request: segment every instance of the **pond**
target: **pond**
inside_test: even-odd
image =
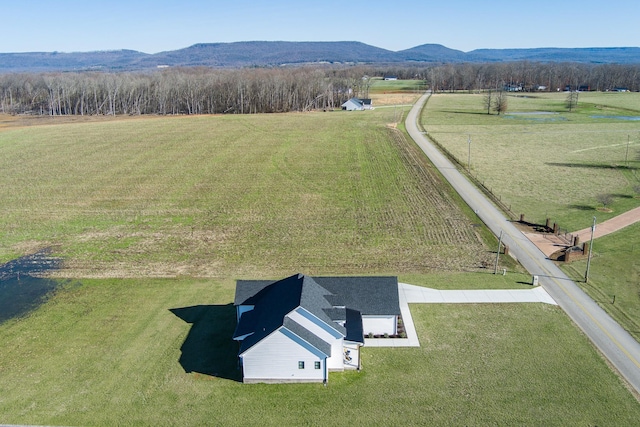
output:
[[[0,323],[13,318],[23,316],[43,303],[61,282],[44,277],[47,272],[60,267],[62,260],[51,257],[48,250],[43,250],[36,253],[13,260],[0,266]]]

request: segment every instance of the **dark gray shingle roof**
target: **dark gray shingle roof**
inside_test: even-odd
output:
[[[313,277],[314,281],[332,294],[325,297],[333,306],[345,306],[360,311],[364,315],[400,315],[397,276],[326,276],[324,277]],[[276,282],[267,280],[238,280],[236,288],[235,305],[249,304],[253,305],[253,296],[265,287]]]
[[[285,318],[287,314],[300,306],[343,335],[350,341],[363,343],[362,315],[400,315],[397,278],[389,276],[353,277],[313,277],[297,274],[278,281],[252,280],[238,280],[236,288],[235,305],[254,305],[254,310],[243,314],[234,334],[234,338],[249,334],[240,344],[240,354],[245,351],[279,328],[283,326],[306,341],[325,354],[327,343],[297,323]],[[334,321],[346,321],[345,328]]]
[[[397,277],[391,276],[361,276],[355,277],[314,277],[316,282],[335,296],[329,298],[334,304],[343,306],[360,311],[364,315],[400,315],[398,287]]]
[[[299,274],[274,282],[264,281],[237,281],[235,305],[254,305],[254,309],[242,315],[234,333],[234,338],[253,333],[241,341],[240,354],[247,350],[280,327],[284,325],[286,315],[298,307],[303,308],[317,317],[342,335],[346,335],[346,329],[334,322],[324,310],[329,310],[333,307],[327,299],[331,295],[328,291],[317,284],[311,277]]]

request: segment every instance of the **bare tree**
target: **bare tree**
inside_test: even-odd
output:
[[[483,97],[483,104],[487,111],[487,114],[491,114],[491,109],[493,105],[493,91],[490,89],[485,92],[485,93]]]
[[[570,113],[575,107],[576,109],[578,102],[578,91],[576,90],[572,91],[570,90],[567,96],[566,101],[566,105]]]
[[[601,193],[596,196],[596,200],[603,205],[603,208],[605,208],[613,202],[614,198],[612,194],[608,193]]]
[[[503,90],[498,90],[495,95],[493,103],[493,110],[499,115],[507,111],[508,102],[507,99],[507,92]]]

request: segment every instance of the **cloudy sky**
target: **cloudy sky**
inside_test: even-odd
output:
[[[0,52],[58,51],[63,52],[128,49],[150,53],[183,48],[198,43],[262,40],[307,41],[357,41],[395,51],[429,43],[441,44],[453,49],[468,51],[480,48],[589,47],[605,47],[640,46],[640,0],[611,0],[607,2],[587,0],[542,0],[527,2],[499,0],[456,0],[440,1],[418,0],[390,1],[366,0],[267,0],[263,1],[239,0],[230,1],[208,0],[120,0],[98,1],[76,0],[15,0],[4,2],[0,9]]]

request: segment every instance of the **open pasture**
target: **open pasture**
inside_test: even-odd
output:
[[[382,273],[477,270],[491,255],[478,236],[478,228],[459,208],[455,198],[397,130],[388,127],[394,116],[390,109],[360,113],[336,112],[301,114],[143,118],[54,124],[9,128],[0,132],[0,167],[3,172],[3,184],[0,188],[0,260],[6,260],[50,245],[64,260],[64,268],[56,274],[67,277],[160,277],[184,275],[206,277],[278,277],[300,271],[310,274]]]
[[[422,94],[427,87],[425,80],[415,79],[385,80],[382,78],[372,78],[371,92],[376,93],[413,92]]]
[[[411,305],[421,348],[364,348],[362,372],[331,373],[327,388],[319,384],[247,385],[237,382],[236,344],[229,340],[235,326],[232,280],[210,279],[90,279],[67,281],[47,303],[27,317],[0,323],[0,422],[12,424],[91,425],[343,425],[345,418],[358,425],[389,425],[399,422],[409,425],[633,425],[640,416],[640,406],[591,345],[558,307],[541,304],[487,305]],[[517,277],[473,274],[481,287],[496,279],[516,285]],[[440,274],[439,280],[457,280],[459,275]]]
[[[640,117],[640,93],[580,93],[578,108],[569,114],[565,105],[566,93],[524,94],[508,96],[508,111],[505,115],[486,114],[482,94],[437,94],[431,97],[423,113],[422,122],[431,137],[453,154],[465,168],[470,163],[472,174],[476,176],[518,214],[523,212],[530,221],[543,222],[548,217],[570,231],[587,227],[595,214],[600,221],[639,205],[640,199],[633,199],[633,187],[640,184],[640,121],[629,120],[629,117]],[[598,194],[608,193],[613,195],[612,212],[599,212]]]

